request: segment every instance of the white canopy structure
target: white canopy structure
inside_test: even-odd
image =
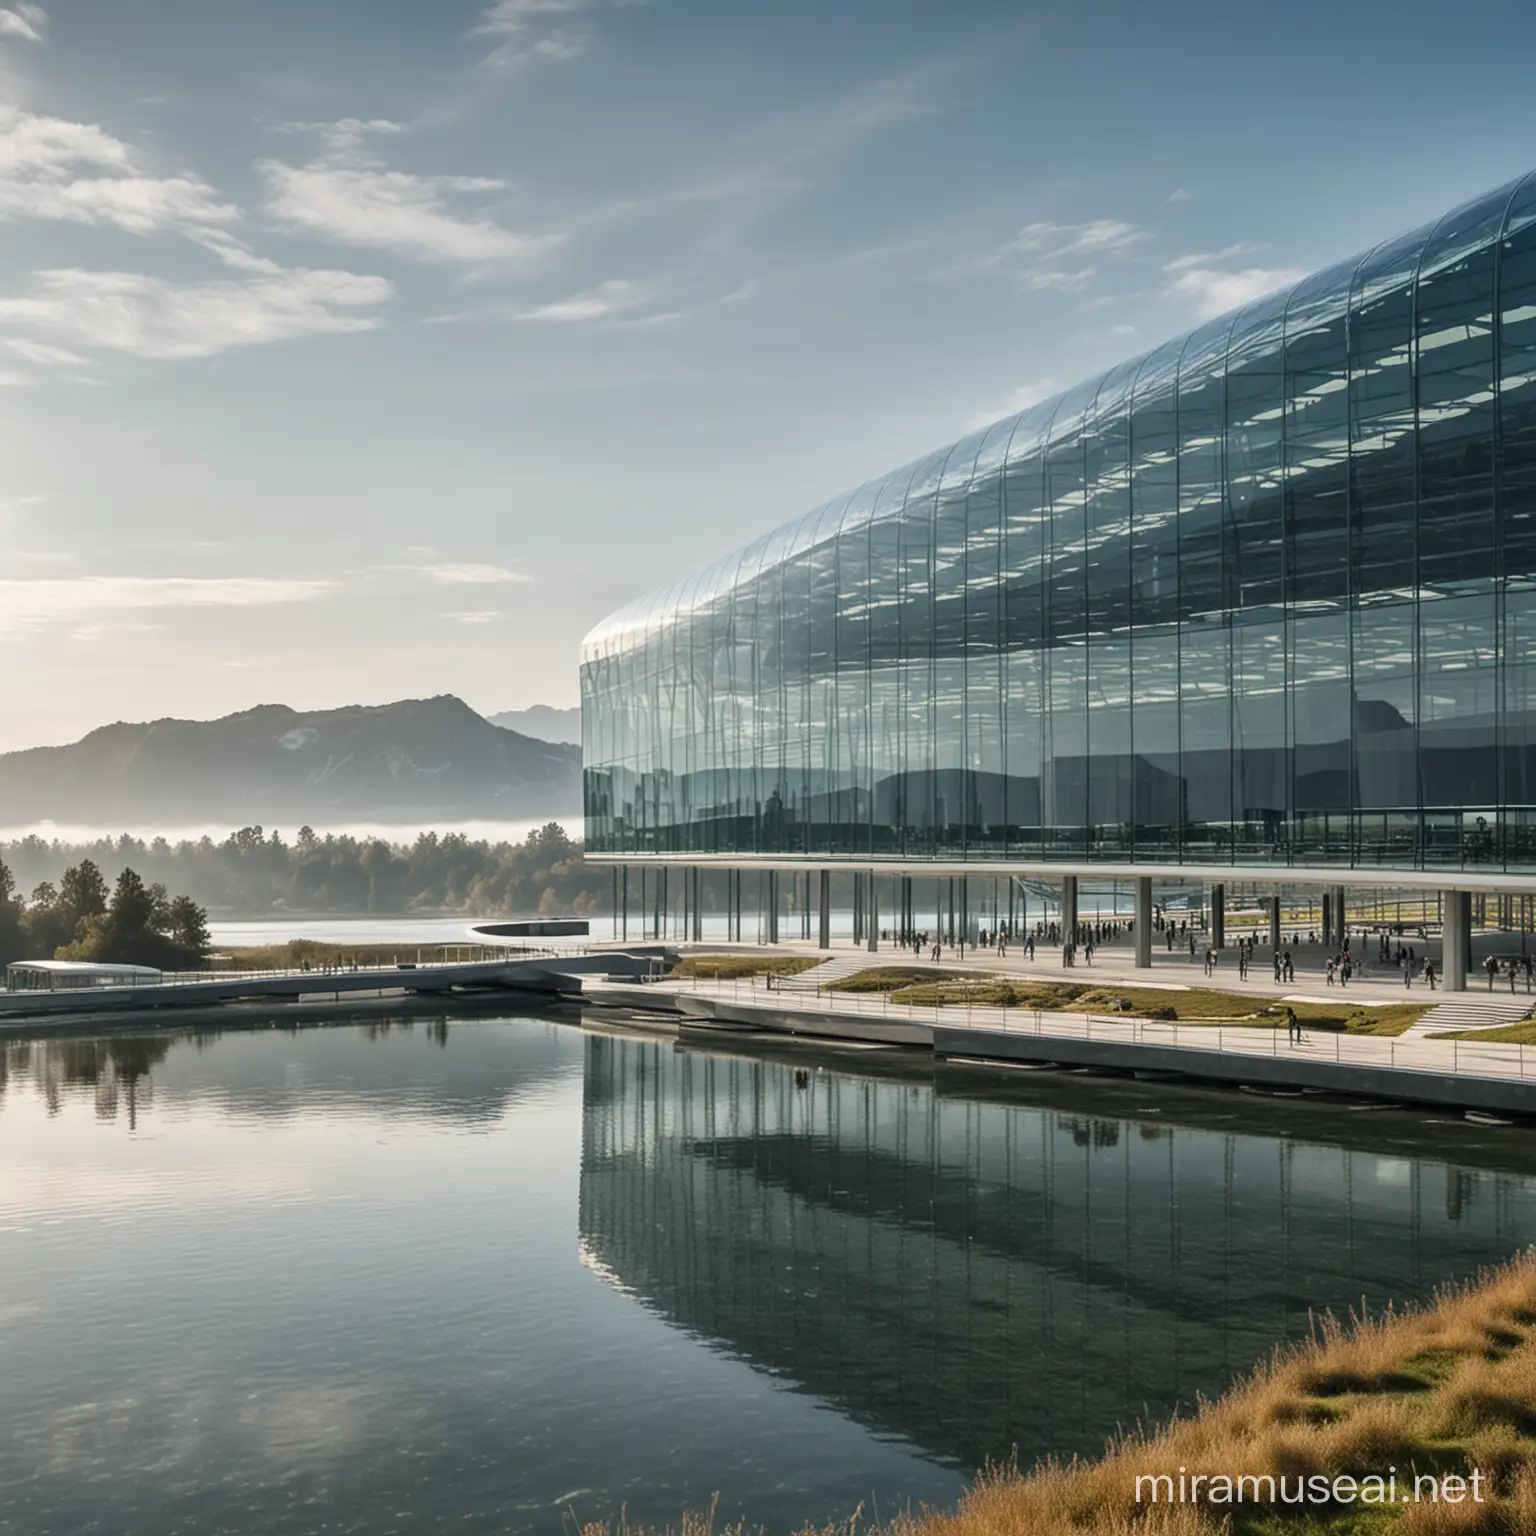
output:
[[[6,966],[6,986],[9,991],[68,990],[90,987],[110,987],[152,985],[162,983],[163,973],[158,969],[142,966],[75,961],[38,960],[12,963]]]

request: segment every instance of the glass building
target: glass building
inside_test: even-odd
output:
[[[1290,876],[1464,889],[1536,890],[1536,172],[842,496],[606,619],[583,642],[582,687],[588,857],[625,862],[969,872],[1070,870],[1129,877],[1154,869],[1209,880]]]

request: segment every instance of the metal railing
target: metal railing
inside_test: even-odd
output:
[[[1184,1051],[1214,1051],[1229,1055],[1312,1061],[1459,1076],[1526,1079],[1536,1075],[1536,1057],[1522,1043],[1353,1035],[1344,1031],[1308,1029],[1302,1019],[1302,1040],[1280,1047],[1281,1029],[1221,1022],[1160,1021],[1125,1014],[1113,1015],[972,1003],[969,999],[935,1004],[893,1003],[889,992],[823,991],[813,999],[807,993],[781,992],[760,975],[746,978],[687,978],[666,984],[698,994],[713,994],[737,1002],[911,1023],[1050,1038],[1167,1047]]]

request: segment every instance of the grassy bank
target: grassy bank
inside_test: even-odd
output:
[[[1489,1028],[1431,1034],[1430,1038],[1527,1044],[1536,1044],[1536,1020],[1526,1020],[1514,1024]]]
[[[899,1536],[996,1536],[1017,1532],[1110,1536],[1158,1532],[1170,1536],[1269,1536],[1273,1533],[1396,1533],[1400,1536],[1527,1536],[1536,1531],[1536,1264],[1528,1256],[1443,1297],[1428,1310],[1390,1315],[1347,1330],[1328,1320],[1306,1346],[1282,1351],[1249,1378],[1192,1417],[1116,1443],[1095,1463],[996,1469],[983,1474],[954,1513],[897,1521]],[[1304,1507],[1222,1501],[1223,1484],[1210,1484],[1218,1498],[1169,1507],[1136,1498],[1137,1478],[1173,1475],[1208,1478],[1387,1477],[1395,1466],[1400,1500],[1419,1475],[1478,1477],[1484,1497],[1431,1500],[1426,1484],[1418,1501],[1386,1505],[1339,1497]]]
[[[1096,1461],[994,1467],[983,1472],[953,1512],[906,1514],[877,1527],[850,1521],[821,1529],[824,1536],[1138,1536],[1532,1536],[1536,1531],[1536,1262],[1527,1257],[1484,1275],[1475,1285],[1447,1292],[1429,1309],[1391,1314],[1347,1328],[1325,1318],[1309,1343],[1284,1349],[1222,1397],[1185,1418],[1113,1441]],[[1280,1503],[1279,1492],[1301,1488],[1306,1479],[1305,1503]],[[1189,1502],[1168,1502],[1183,1472]],[[682,1530],[704,1536],[708,1518],[684,1523]],[[592,1524],[582,1536],[609,1536],[612,1528]]]
[[[821,963],[825,956],[787,956],[770,952],[763,954],[693,954],[685,956],[669,975],[681,979],[736,979],[768,974],[790,975],[799,973]]]
[[[1035,1010],[1110,1013],[1195,1024],[1284,1028],[1283,1004],[1276,1000],[1197,986],[1184,990],[1013,979],[910,966],[889,966],[868,970],[829,984],[829,990],[888,994],[892,1002],[923,1006],[974,1006],[1019,1007]],[[1341,988],[1339,1002],[1307,1002],[1291,1004],[1304,1029],[1388,1036],[1398,1035],[1424,1014],[1429,1004],[1395,1004],[1368,1008],[1352,1006]]]

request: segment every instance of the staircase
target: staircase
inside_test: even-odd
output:
[[[839,956],[794,975],[775,977],[774,990],[790,993],[815,994],[830,982],[837,981],[886,962],[866,954],[854,956]]]
[[[1451,997],[1431,1008],[1404,1033],[1404,1037],[1495,1027],[1516,1023],[1526,1018],[1536,1001],[1536,997],[1522,994],[1500,996],[1497,992],[1491,994],[1468,991]]]

